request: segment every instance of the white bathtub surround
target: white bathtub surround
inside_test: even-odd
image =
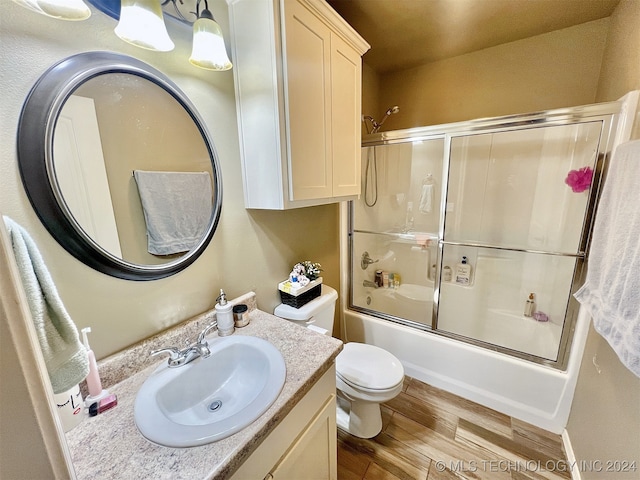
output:
[[[250,324],[236,331],[233,335],[249,335],[263,338],[277,347],[286,359],[287,377],[281,393],[274,403],[260,418],[238,433],[214,443],[192,448],[167,448],[148,442],[136,428],[133,415],[133,406],[138,390],[160,362],[156,357],[149,358],[149,351],[169,345],[182,345],[185,339],[193,339],[213,317],[212,312],[207,312],[111,357],[100,363],[103,385],[118,396],[118,405],[109,411],[88,419],[67,435],[67,439],[78,479],[119,478],[226,479],[241,465],[332,365],[342,346],[341,341],[304,329],[256,309],[255,293],[251,293],[231,300],[231,304],[245,304],[249,305]]]

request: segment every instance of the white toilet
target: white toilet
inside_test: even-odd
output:
[[[376,436],[382,429],[380,404],[390,400],[401,392],[404,378],[404,368],[396,357],[382,348],[360,343],[350,342],[345,344],[343,350],[336,358],[336,381],[338,400],[337,423],[340,428],[359,438],[370,438]],[[274,315],[297,323],[328,335],[332,333],[336,300],[338,296],[334,289],[323,284],[321,295],[298,309],[284,304],[278,305],[274,311]]]

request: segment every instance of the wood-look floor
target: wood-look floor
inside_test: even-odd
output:
[[[338,480],[385,480],[408,479],[435,480],[464,479],[515,480],[536,480],[543,479],[558,480],[571,478],[560,436],[551,433],[407,377],[401,394],[382,406],[383,428],[380,434],[371,439],[358,439],[338,429]]]

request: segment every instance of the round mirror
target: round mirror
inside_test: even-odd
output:
[[[134,280],[152,280],[175,274],[190,265],[208,245],[218,223],[222,201],[220,172],[214,146],[196,110],[184,93],[162,73],[134,58],[108,52],[90,52],[69,57],[48,69],[31,90],[23,107],[18,128],[18,161],[24,187],[37,215],[54,238],[71,254],[89,266],[112,276]]]

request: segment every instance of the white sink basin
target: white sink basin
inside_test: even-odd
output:
[[[172,447],[186,447],[202,445],[216,441],[231,435],[246,427],[266,411],[279,395],[285,381],[286,369],[282,355],[271,343],[256,337],[235,335],[209,340],[210,356],[206,358],[199,358],[181,367],[169,368],[165,362],[143,384],[135,399],[134,416],[137,427],[146,438],[161,445]]]

